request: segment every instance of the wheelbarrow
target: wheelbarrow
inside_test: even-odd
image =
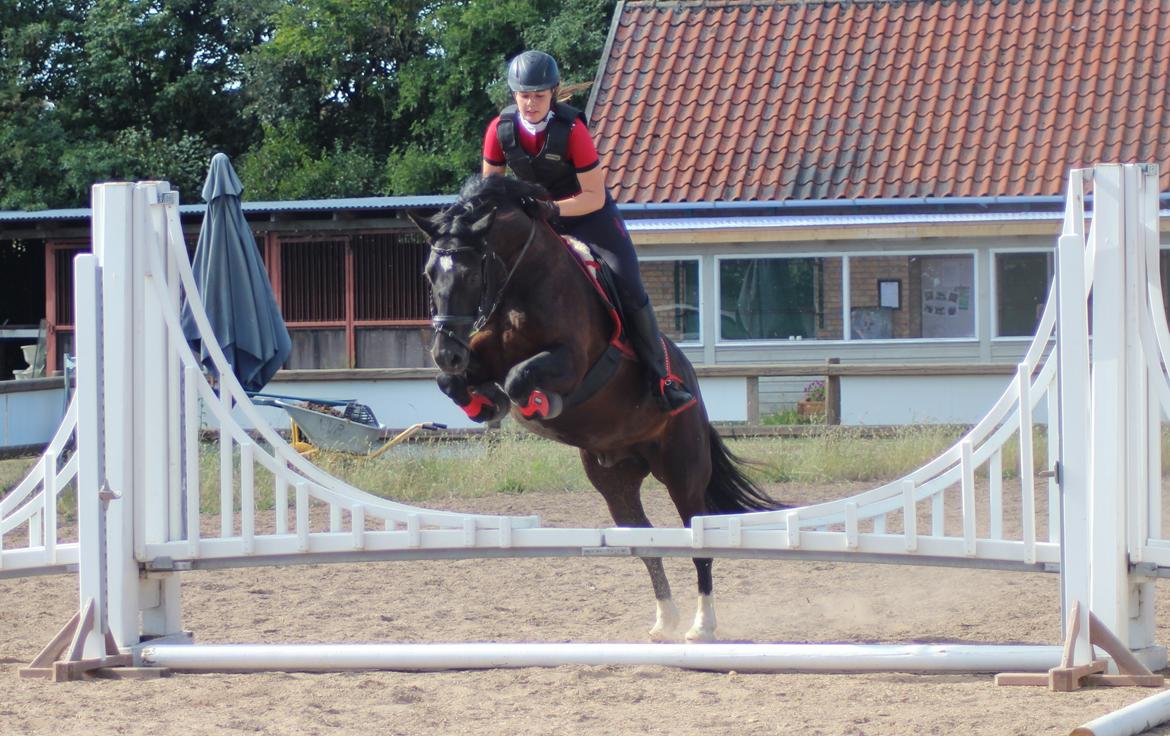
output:
[[[376,458],[392,447],[405,441],[419,431],[445,429],[447,425],[431,422],[417,423],[397,433],[381,425],[370,408],[353,400],[318,399],[267,394],[254,394],[250,396],[255,405],[282,408],[289,416],[292,423],[292,446],[303,455],[308,455],[321,448]]]

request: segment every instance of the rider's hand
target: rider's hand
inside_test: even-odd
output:
[[[540,199],[533,197],[525,197],[521,203],[523,210],[531,217],[551,222],[557,220],[560,216],[560,210],[557,204],[550,200]]]

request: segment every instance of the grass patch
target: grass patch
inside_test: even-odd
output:
[[[578,460],[578,450],[513,429],[503,429],[472,439],[455,440],[432,438],[400,445],[378,459],[321,451],[311,459],[326,472],[375,495],[414,504],[439,499],[479,497],[502,493],[585,491],[591,488]],[[955,427],[907,426],[876,436],[867,428],[833,427],[802,437],[729,438],[725,442],[734,454],[753,463],[747,471],[759,483],[801,482],[812,483],[854,482],[875,484],[889,481],[916,469],[953,445],[960,433]],[[219,513],[220,458],[217,445],[205,445],[200,456],[201,507],[205,513]],[[0,498],[15,486],[35,463],[37,458],[0,459]],[[272,508],[275,493],[272,473],[257,466],[254,486],[258,509]],[[1003,447],[1004,477],[1017,477],[1018,440],[1013,436]],[[1038,427],[1033,442],[1037,470],[1047,467],[1046,432]],[[1163,431],[1163,457],[1170,457],[1170,433]],[[233,484],[239,489],[238,453],[232,468]],[[75,504],[70,494],[62,498],[65,507]],[[650,478],[646,485],[655,487],[658,482]]]
[[[470,440],[426,440],[401,446],[376,459],[323,451],[311,458],[319,467],[353,486],[383,497],[417,504],[436,499],[480,497],[501,493],[556,492],[590,490],[590,485],[580,465],[577,449],[517,431],[501,430]],[[751,463],[747,473],[760,483],[791,482],[884,481],[909,472],[940,453],[956,441],[954,428],[909,427],[879,438],[858,428],[833,428],[809,437],[789,438],[764,437],[727,439],[731,452]],[[215,448],[207,448],[201,461],[201,482],[204,512],[218,512],[219,455]],[[261,509],[272,506],[271,474],[256,471],[256,496]],[[661,485],[650,477],[647,487]]]
[[[19,457],[0,460],[0,497],[2,497],[25,477],[34,464],[38,461],[40,457]]]

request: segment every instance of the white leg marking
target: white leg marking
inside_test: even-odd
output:
[[[669,640],[672,634],[677,628],[679,617],[677,609],[672,599],[656,600],[656,623],[649,633],[650,641],[661,642]]]
[[[706,642],[715,641],[716,618],[713,599],[713,595],[705,595],[699,594],[696,613],[693,625],[690,630],[686,633],[685,637],[688,642]]]

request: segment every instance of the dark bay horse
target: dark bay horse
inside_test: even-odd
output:
[[[476,421],[495,421],[509,412],[528,431],[577,447],[587,476],[605,500],[616,524],[631,527],[650,527],[640,496],[641,483],[649,473],[663,483],[685,524],[694,516],[784,508],[749,481],[710,423],[702,402],[672,416],[653,399],[644,369],[628,354],[615,349],[613,314],[567,243],[545,221],[529,216],[534,198],[545,196],[540,187],[510,178],[495,176],[468,181],[456,203],[431,219],[411,218],[432,244],[424,274],[431,285],[435,339],[430,352],[441,373],[438,386]],[[649,636],[656,641],[669,638],[679,619],[660,558],[644,558],[657,600],[657,618]],[[712,594],[712,559],[697,559],[699,606],[686,640],[713,640],[716,625]],[[692,366],[675,344],[666,341],[670,367],[697,396],[699,384]]]

